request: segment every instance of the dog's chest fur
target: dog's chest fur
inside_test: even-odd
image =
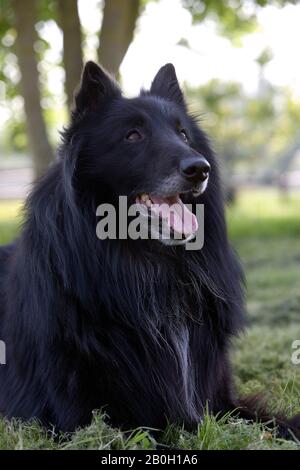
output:
[[[119,319],[105,326],[106,336],[102,342],[103,354],[109,382],[115,383],[116,397],[112,407],[108,407],[108,413],[114,421],[114,409],[119,409],[123,400],[130,392],[132,399],[125,413],[129,422],[138,417],[147,414],[149,422],[154,426],[163,426],[166,418],[172,421],[185,422],[188,427],[201,419],[207,400],[212,400],[210,378],[218,374],[218,360],[223,348],[214,330],[214,319],[209,317],[213,300],[205,288],[196,282],[195,273],[184,271],[177,272],[177,276],[171,276],[166,265],[159,269],[160,276],[155,280],[153,276],[156,271],[148,267],[148,277],[153,282],[149,284],[141,275],[139,287],[132,290],[127,303],[122,303],[122,312],[118,304],[115,316]],[[139,280],[131,273],[131,286]],[[125,278],[124,285],[118,287],[128,293]],[[131,313],[138,322],[130,323]],[[127,310],[126,323],[121,323]],[[134,314],[133,309],[140,314]]]

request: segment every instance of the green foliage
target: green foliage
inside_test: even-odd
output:
[[[0,37],[3,37],[6,33],[8,29],[12,27],[13,21],[13,14],[11,6],[12,3],[11,0],[2,0],[0,4]]]
[[[256,18],[255,13],[253,10],[249,13],[246,12],[242,0],[233,0],[232,2],[228,2],[215,0],[183,0],[183,5],[192,13],[194,23],[201,22],[208,17],[215,21],[218,26],[219,32],[234,40],[238,41],[241,34],[250,33],[254,31],[256,26]]]
[[[4,89],[5,97],[5,104],[10,113],[10,117],[2,133],[1,145],[7,152],[12,151],[25,151],[28,147],[28,141],[26,129],[26,121],[25,116],[20,104],[20,98],[21,94],[20,85],[20,78],[15,51],[15,41],[17,33],[15,28],[14,15],[12,4],[12,0],[1,0],[0,5],[0,36],[1,40],[0,45],[0,86]],[[35,52],[39,63],[44,64],[46,52],[50,49],[50,44],[41,37],[40,32],[44,23],[50,20],[57,21],[57,9],[55,0],[39,0],[37,3],[37,21],[36,25],[37,37],[35,45]],[[47,87],[47,78],[41,72],[41,83],[42,99],[48,98],[48,108],[52,97]],[[53,134],[53,128],[49,124],[50,129]],[[46,121],[49,125],[46,112]]]
[[[284,6],[286,4],[296,4],[298,0],[252,0],[252,2],[246,2],[242,0],[233,0],[229,1],[219,0],[182,0],[183,5],[192,13],[194,23],[202,22],[204,19],[209,18],[213,20],[217,24],[219,32],[227,37],[231,38],[238,45],[241,35],[253,32],[256,28],[256,19],[257,7],[264,7],[268,5]]]
[[[261,176],[265,170],[269,171],[277,165],[276,160],[281,152],[292,143],[299,139],[298,124],[300,116],[300,101],[292,97],[291,92],[285,89],[276,89],[262,78],[258,92],[254,95],[246,94],[241,84],[237,83],[223,82],[216,79],[197,89],[188,89],[187,92],[192,112],[199,115],[200,123],[217,144],[217,151],[224,162],[225,170],[230,173],[233,169],[249,173],[259,169]]]

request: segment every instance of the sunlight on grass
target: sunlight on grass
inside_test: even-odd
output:
[[[237,203],[227,210],[229,233],[232,239],[252,236],[257,237],[280,237],[284,235],[291,236],[300,236],[300,192],[294,192],[284,196],[279,194],[277,190],[267,190],[245,190],[240,192],[237,197]]]
[[[0,201],[0,223],[10,222],[12,221],[19,216],[22,206],[23,202],[21,201]]]
[[[19,225],[21,221],[21,216],[20,212],[22,207],[22,201],[0,201],[0,245],[8,243],[12,241],[18,232],[19,228]]]

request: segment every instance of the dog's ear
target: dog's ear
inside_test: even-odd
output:
[[[118,85],[110,75],[103,69],[90,60],[85,66],[83,72],[80,86],[78,91],[75,95],[75,112],[82,113],[85,111],[95,109],[106,99],[121,95],[121,91]]]
[[[153,81],[150,89],[150,93],[154,95],[162,97],[171,101],[173,101],[182,106],[185,106],[185,103],[182,91],[181,91],[173,64],[169,63],[160,68]]]

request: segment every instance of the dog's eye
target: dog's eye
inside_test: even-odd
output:
[[[188,141],[188,139],[186,131],[183,129],[180,130],[180,135],[183,141],[187,143]]]
[[[138,130],[134,129],[131,129],[126,135],[126,140],[132,142],[136,142],[142,140],[143,136],[142,135]]]

